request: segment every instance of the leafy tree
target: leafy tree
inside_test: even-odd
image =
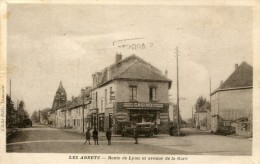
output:
[[[31,120],[34,122],[39,122],[39,120],[38,111],[34,111],[31,117]]]
[[[195,105],[196,111],[200,111],[198,110],[207,102],[205,97],[204,99],[201,95],[197,100]]]
[[[46,108],[42,110],[41,113],[42,117],[44,120],[48,120],[48,112],[50,109],[51,108]]]
[[[14,103],[12,101],[10,96],[8,94],[6,97],[6,125],[8,126],[9,123],[13,123],[11,116],[14,112]]]
[[[10,116],[14,111],[14,104],[9,95],[7,95],[6,100],[6,101],[7,115]]]
[[[18,106],[18,118],[19,116],[21,120],[29,118],[29,114],[28,113],[25,109],[25,104],[23,100],[21,101],[20,102]]]
[[[23,100],[21,101],[20,102],[18,108],[18,110],[25,110],[25,104]]]

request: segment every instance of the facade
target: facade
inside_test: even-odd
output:
[[[87,120],[87,115],[89,111],[90,97],[90,87],[86,87],[86,88],[81,90],[81,95],[77,97],[72,97],[72,99],[71,101],[66,107],[63,111],[63,112],[65,127],[74,129],[75,130],[81,132],[83,132],[86,131],[88,127]],[[84,127],[84,131],[83,130],[83,125]],[[83,110],[84,108],[84,112]]]
[[[210,104],[211,103],[207,102],[197,111],[195,111],[194,115],[195,123],[195,127],[201,129],[205,130],[209,129],[210,130],[211,123],[210,108]]]
[[[162,133],[168,132],[169,116],[168,108],[169,109],[168,91],[171,86],[171,80],[164,76],[159,70],[135,55],[130,56],[122,60],[122,54],[116,54],[116,63],[108,67],[103,70],[92,75],[93,79],[93,87],[91,91],[92,102],[87,116],[88,120],[87,120],[89,128],[93,128],[95,127],[100,131],[104,131],[110,127],[114,133],[120,133],[125,125],[130,123],[147,122],[152,122],[157,125]]]
[[[222,126],[230,126],[238,120],[242,118],[247,118],[248,122],[252,124],[252,103],[253,81],[253,69],[250,65],[244,62],[239,65],[235,65],[235,70],[225,82],[221,84],[218,89],[211,93],[211,131],[215,132]]]

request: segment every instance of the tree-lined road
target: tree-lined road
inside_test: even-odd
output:
[[[91,145],[84,145],[85,138],[83,135],[61,129],[52,128],[43,126],[34,126],[31,128],[27,128],[19,129],[12,138],[8,139],[6,150],[7,152],[46,153],[87,153],[126,154],[200,154],[234,155],[250,155],[252,152],[252,141],[249,139],[241,139],[223,136],[218,136],[203,132],[197,132],[192,129],[186,129],[185,132],[189,135],[182,137],[172,137],[168,135],[160,135],[153,138],[148,138],[140,137],[138,145],[134,144],[134,138],[112,137],[112,145],[108,145],[104,135],[100,136],[100,141],[99,145],[93,145],[93,139]]]

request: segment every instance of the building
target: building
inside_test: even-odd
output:
[[[48,124],[53,125],[55,125],[56,118],[55,111],[56,110],[50,109],[48,112]]]
[[[120,134],[123,126],[130,123],[145,122],[152,122],[158,126],[161,133],[168,133],[169,115],[168,109],[169,109],[168,91],[171,87],[172,81],[162,74],[160,70],[135,55],[132,55],[122,60],[122,54],[117,54],[115,63],[107,67],[101,71],[97,72],[92,75],[93,81],[93,87],[90,92],[91,92],[92,102],[87,116],[88,120],[87,121],[90,128],[96,127],[99,131],[104,131],[111,127],[114,133]]]
[[[211,130],[215,133],[221,126],[231,126],[233,123],[242,118],[246,118],[251,126],[252,120],[252,103],[253,81],[253,69],[250,65],[243,61],[239,66],[236,63],[234,71],[224,83],[222,81],[220,87],[213,92],[211,94]],[[251,130],[250,128],[246,129],[247,130]]]
[[[62,84],[62,82],[61,80],[58,88],[54,97],[53,105],[52,106],[52,110],[56,111],[55,112],[55,126],[58,127],[64,127],[65,125],[65,116],[63,116],[64,112],[62,112],[66,107],[69,103],[67,100],[67,95],[65,90]]]
[[[210,129],[211,118],[210,113],[210,103],[208,102],[206,102],[199,110],[195,111],[194,116],[193,116],[195,120],[195,127],[200,129],[207,130],[205,129]]]

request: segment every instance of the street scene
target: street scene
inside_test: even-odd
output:
[[[134,139],[131,137],[122,137],[118,135],[112,136],[112,142],[109,146],[104,133],[99,136],[99,145],[94,145],[93,139],[91,139],[91,145],[84,145],[85,139],[84,135],[67,130],[63,130],[40,125],[36,125],[31,128],[19,129],[12,138],[10,138],[6,147],[7,152],[39,153],[86,153],[95,154],[99,153],[106,154],[162,154],[201,155],[250,155],[252,152],[251,148],[252,146],[252,140],[249,138],[225,137],[226,136],[213,135],[208,132],[198,131],[187,128],[181,129],[188,135],[184,137],[172,137],[168,135],[159,135],[153,138],[148,138],[142,137],[138,138],[139,142],[139,145],[134,144]]]
[[[253,125],[253,86],[252,27],[252,9],[246,7],[242,8],[217,6],[213,7],[204,6],[196,7],[178,6],[88,5],[67,5],[61,4],[55,5],[23,4],[15,5],[9,4],[8,9],[11,13],[8,19],[8,35],[6,91],[6,153],[78,153],[101,154],[144,154],[248,156],[252,155]]]

